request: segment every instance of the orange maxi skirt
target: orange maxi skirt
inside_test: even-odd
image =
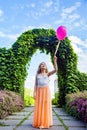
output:
[[[33,123],[33,127],[38,128],[42,127],[45,128],[50,128],[48,127],[52,126],[53,123],[52,118],[52,110],[51,101],[50,90],[48,86],[46,87],[37,87],[36,92],[36,97],[35,101],[34,114]]]

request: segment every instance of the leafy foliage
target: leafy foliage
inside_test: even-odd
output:
[[[34,90],[28,89],[30,88],[25,88],[24,91],[24,102],[25,106],[35,105],[34,104],[33,91]]]
[[[33,55],[37,50],[38,49],[42,52],[47,54],[50,53],[52,64],[53,62],[53,58],[57,43],[58,43],[58,39],[56,38],[55,31],[52,29],[45,29],[41,28],[43,29],[35,29],[29,30],[23,33],[22,34],[12,46],[10,49],[2,48],[0,50],[0,89],[6,89],[20,93],[24,98],[24,83],[27,76],[27,68],[30,64],[31,58]],[[77,92],[79,91],[78,82],[79,81],[77,72],[78,72],[77,68],[77,64],[78,58],[73,49],[70,43],[71,42],[67,37],[66,39],[60,42],[60,46],[57,55],[58,59],[57,63],[58,65],[58,74],[57,72],[58,78],[59,96],[58,98],[60,106],[64,105],[65,103],[65,97],[67,93]],[[85,81],[84,84],[86,85]],[[83,87],[83,84],[82,85]]]
[[[60,93],[56,92],[54,98],[52,98],[52,105],[57,105],[58,107],[58,98],[59,94]]]
[[[79,72],[76,72],[77,77],[76,82],[76,88],[77,86],[79,90],[82,91],[87,90],[87,73],[82,73],[78,71]]]

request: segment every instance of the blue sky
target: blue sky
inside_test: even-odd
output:
[[[78,67],[81,72],[87,72],[87,63],[86,59],[87,55],[87,0],[8,0],[4,1],[0,0],[0,48],[4,47],[9,48],[10,48],[12,44],[16,41],[17,37],[19,37],[24,31],[35,28],[52,28],[55,30],[61,25],[62,25],[66,26],[68,33],[68,38],[72,41],[71,43],[74,49],[78,56]],[[45,60],[45,61],[48,65],[50,71],[53,67],[50,60],[50,56],[45,54],[40,54],[38,50],[37,53],[32,57],[31,61],[31,65],[29,70],[30,76],[29,74],[25,82],[25,86],[33,86],[34,82],[34,78],[37,67],[40,62]],[[54,74],[54,78],[52,77],[52,79],[56,79],[55,78],[56,77]],[[38,63],[37,64],[37,65],[34,64]],[[53,84],[52,81],[51,84]]]

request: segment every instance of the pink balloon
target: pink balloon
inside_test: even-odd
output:
[[[67,30],[65,26],[59,26],[56,31],[56,35],[59,41],[60,40],[64,40],[67,35]]]

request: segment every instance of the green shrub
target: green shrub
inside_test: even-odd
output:
[[[57,99],[53,98],[52,101],[52,105],[58,105],[58,103]]]
[[[52,99],[52,105],[58,105],[58,97],[59,93],[57,93],[59,92],[55,93],[55,98]]]
[[[30,96],[25,96],[24,99],[25,106],[34,105],[34,98]]]
[[[75,93],[67,94],[66,97],[66,103],[70,103],[69,102],[73,101],[78,98],[82,98],[87,99],[87,91],[85,90],[86,91]]]
[[[25,87],[24,90],[24,102],[25,106],[34,105],[33,90],[32,89]]]
[[[76,83],[76,87],[81,91],[87,90],[87,73],[82,73],[78,71],[76,74],[77,76]]]

